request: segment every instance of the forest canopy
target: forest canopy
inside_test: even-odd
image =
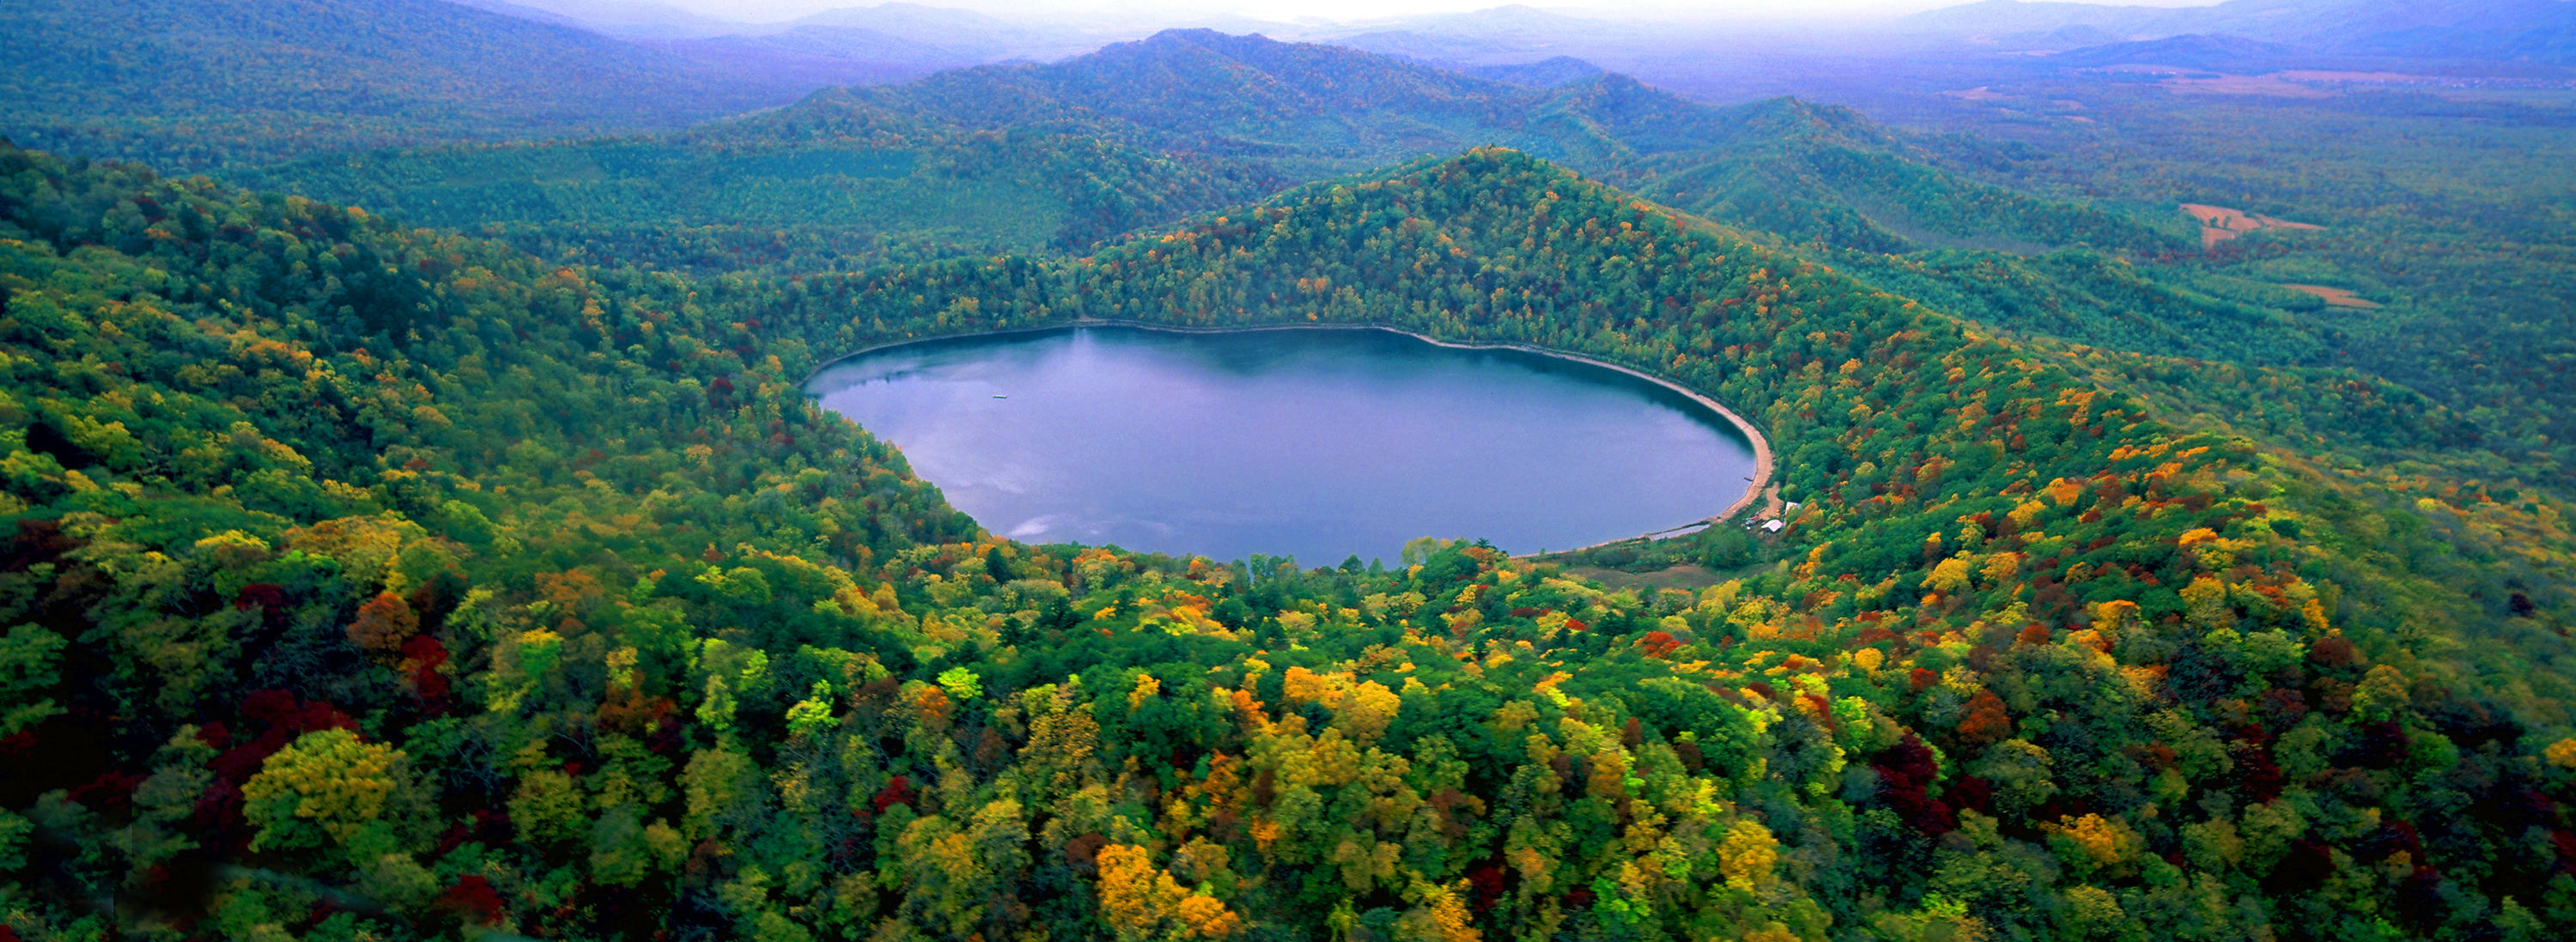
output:
[[[2549,490],[2429,462],[2403,468],[2353,462],[2300,427],[2440,427],[2443,408],[2363,382],[2012,338],[1511,151],[1488,149],[1312,187],[1070,258],[989,256],[781,280],[564,266],[456,232],[404,228],[358,210],[14,149],[0,151],[0,534],[0,704],[2,931],[18,938],[407,937],[499,931],[539,937],[958,938],[2555,938],[2576,921],[2576,719],[2569,716],[2567,507]],[[1448,339],[1532,343],[1651,370],[1745,408],[1782,456],[1782,494],[1803,504],[1775,543],[1706,590],[1616,590],[1473,542],[1428,546],[1395,568],[1179,558],[999,539],[947,507],[892,449],[806,400],[797,383],[821,360],[874,341],[1066,322],[1088,316],[1178,324],[1381,323]]]

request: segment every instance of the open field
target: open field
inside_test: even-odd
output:
[[[2231,208],[2202,204],[2184,203],[2181,209],[2203,225],[2202,236],[2204,248],[2213,248],[2244,233],[2266,228],[2281,228],[2307,230],[2324,230],[2324,226],[2289,221],[2261,214],[2251,214]]]
[[[2315,296],[2325,301],[2329,306],[2362,309],[2375,309],[2381,307],[2379,303],[2362,298],[2350,290],[2317,285],[2297,284],[2284,284],[2283,287]]]

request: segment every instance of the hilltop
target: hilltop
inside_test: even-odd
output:
[[[449,227],[498,225],[538,251],[583,249],[592,260],[643,261],[701,269],[777,264],[788,258],[833,267],[932,251],[1077,250],[1118,234],[1261,197],[1291,186],[1481,145],[1508,146],[1560,162],[1717,221],[1804,242],[1883,252],[1991,238],[2015,245],[2157,246],[2170,237],[2088,208],[2027,198],[1949,174],[1855,112],[1785,99],[1723,109],[1692,102],[1612,73],[1582,75],[1543,88],[1508,84],[1346,48],[1177,30],[1058,63],[957,69],[901,85],[825,89],[787,108],[657,138],[381,152],[272,168],[244,179]],[[659,251],[649,244],[656,229],[676,232]]]

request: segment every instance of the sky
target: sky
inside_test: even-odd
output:
[[[1501,5],[1503,0],[909,0],[924,5],[972,9],[1007,19],[1093,14],[1125,19],[1184,18],[1229,14],[1284,21],[1316,18],[1348,22],[1480,9]],[[1956,5],[1962,0],[1593,0],[1542,0],[1528,5],[1570,14],[1663,20],[1747,17],[1779,19],[1807,16],[1891,16]],[[785,20],[831,8],[874,5],[878,0],[583,0],[587,5],[644,7],[662,3],[718,18],[742,21]],[[2114,0],[2124,6],[2205,6],[2215,0]],[[541,0],[518,0],[536,6],[551,6]]]

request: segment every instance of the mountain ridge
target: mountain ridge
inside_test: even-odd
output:
[[[2085,211],[2004,195],[1920,164],[1922,156],[1851,111],[1782,101],[1722,109],[1693,103],[1616,73],[1588,75],[1545,88],[1512,85],[1342,47],[1177,29],[1059,63],[981,66],[944,72],[905,84],[826,89],[780,109],[694,128],[659,142],[550,145],[561,154],[646,151],[712,168],[728,154],[901,150],[921,167],[965,167],[971,178],[1071,207],[1056,245],[1069,249],[1133,228],[1253,199],[1293,184],[1483,145],[1512,146],[1639,189],[1641,194],[1738,222],[1752,218],[1792,242],[1818,240],[1886,251],[1911,244],[1853,207],[1852,196],[1903,206],[1925,187],[1987,194],[1957,205],[1985,204],[1973,221],[1946,210],[1913,212],[1936,231],[2000,227],[2028,241],[2053,244],[2093,237],[2146,246],[2161,237],[2097,213],[2084,225],[2021,222]],[[482,189],[509,180],[513,163],[546,151],[488,148],[337,159],[264,171],[256,179],[454,226],[484,222],[452,207],[490,204],[486,196],[440,195],[438,178]],[[524,219],[595,215],[569,206],[627,186],[543,184],[546,195]],[[924,169],[900,184],[831,173],[814,181],[832,190],[904,188],[926,199],[942,187]],[[1068,147],[1103,157],[1108,164],[1084,170],[1047,156]],[[1880,153],[1891,165],[1850,159],[1861,152]],[[487,169],[431,171],[441,161]]]
[[[1986,1],[1919,13],[1900,20],[1901,28],[1948,35],[1975,34],[1987,39],[2030,39],[2065,29],[2093,29],[2131,40],[2158,40],[2190,34],[2232,34],[2311,52],[2470,59],[2557,54],[2568,37],[2576,37],[2576,4],[2560,0],[2234,0],[2204,7],[2135,7],[2013,0]]]

